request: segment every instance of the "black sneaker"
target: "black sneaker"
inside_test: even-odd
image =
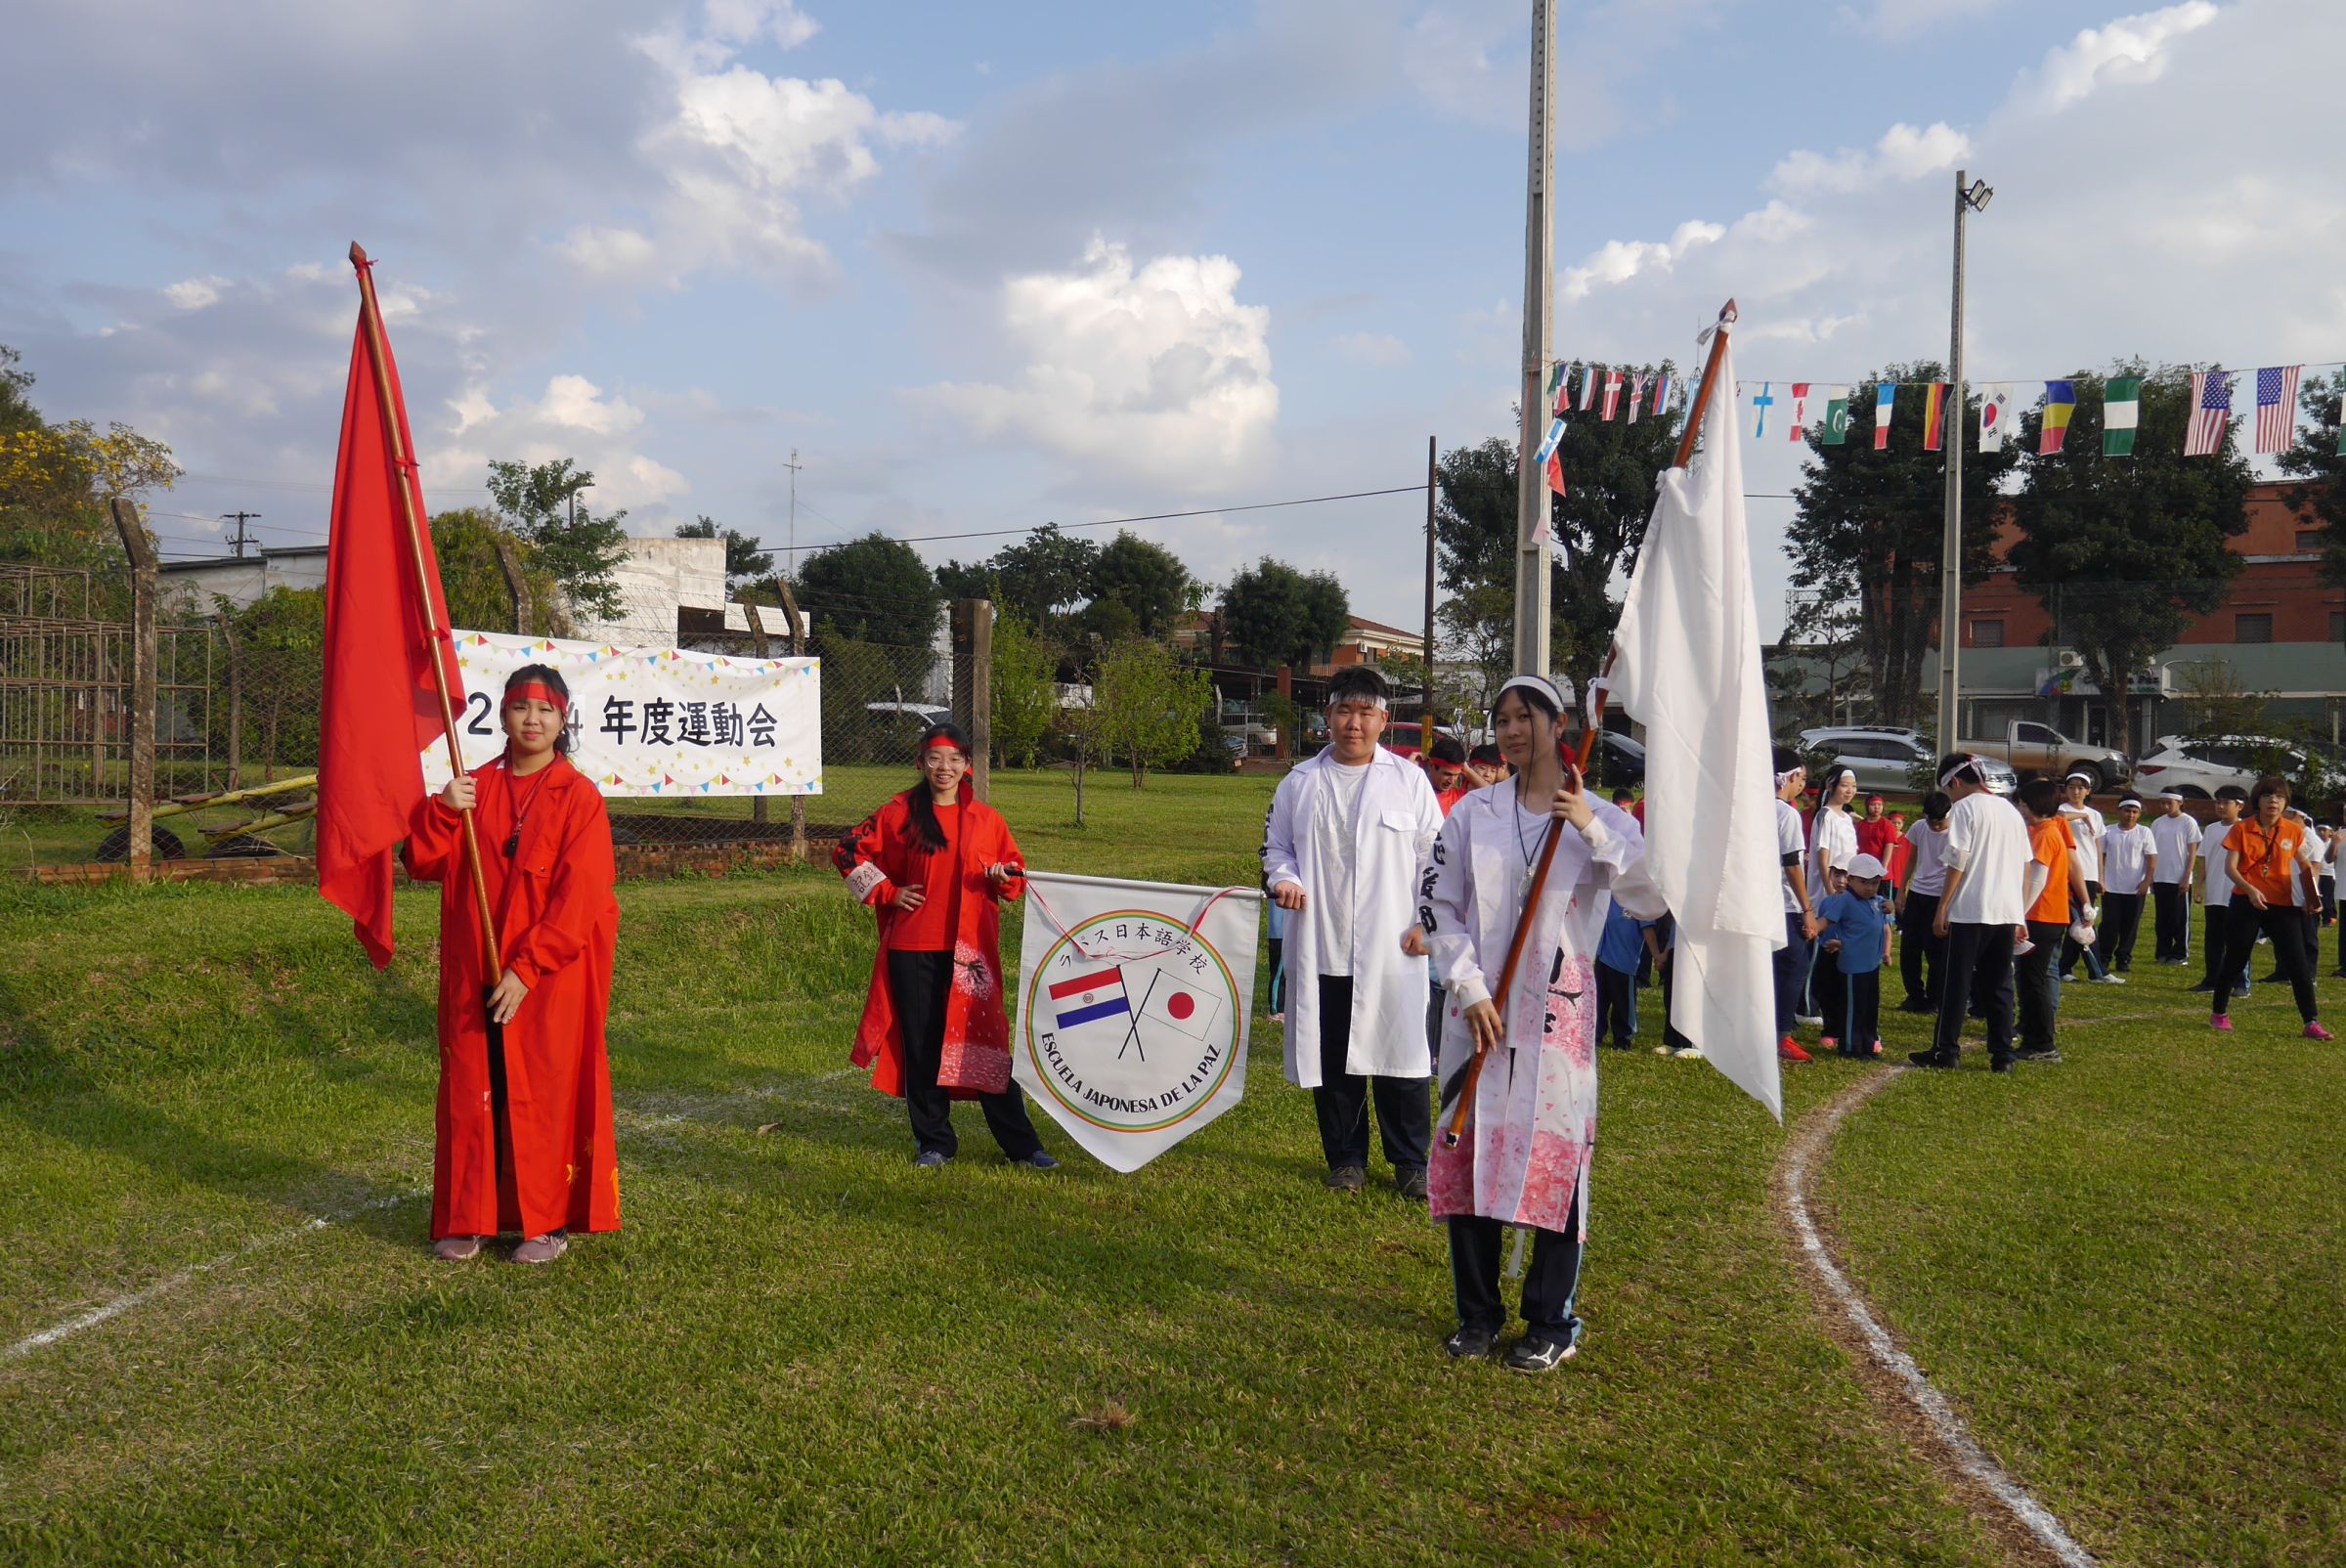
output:
[[[1325,1186],[1332,1191],[1338,1191],[1351,1194],[1359,1194],[1365,1190],[1366,1172],[1364,1167],[1355,1165],[1331,1168],[1324,1180]]]
[[[1060,1168],[1060,1162],[1046,1152],[1038,1149],[1026,1156],[1010,1160],[1012,1164],[1039,1170],[1054,1170]]]
[[[2030,1063],[2061,1063],[2064,1059],[2056,1047],[2049,1046],[2040,1048],[2022,1049],[2017,1053],[2016,1060]]]
[[[1897,1010],[1903,1013],[1921,1015],[1935,1014],[1937,1010],[1936,1005],[1911,999],[1899,1004]]]
[[[1990,1068],[1991,1072],[2000,1074],[2013,1072],[2017,1059],[2012,1056],[2003,1056],[1992,1059]]]
[[[2190,993],[2212,993],[2215,988],[2212,984],[2203,981],[2194,984],[2186,989]]]
[[[1413,1200],[1426,1200],[1429,1196],[1429,1184],[1426,1168],[1419,1166],[1403,1167],[1395,1173],[1395,1186],[1398,1194],[1406,1199]]]
[[[1933,1049],[1908,1053],[1908,1060],[1917,1067],[1940,1069],[1953,1069],[1957,1065],[1957,1058],[1943,1057]]]
[[[1442,1342],[1443,1352],[1453,1360],[1487,1359],[1494,1349],[1494,1336],[1492,1332],[1482,1328],[1462,1327]]]
[[[916,1168],[933,1169],[941,1167],[947,1163],[952,1156],[934,1149],[919,1152],[913,1162]]]
[[[1577,1354],[1578,1340],[1562,1341],[1546,1337],[1527,1335],[1508,1350],[1501,1363],[1509,1370],[1530,1373],[1549,1372]]]

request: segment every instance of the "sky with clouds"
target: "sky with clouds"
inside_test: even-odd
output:
[[[1519,345],[1528,7],[1519,0],[1194,0],[1186,6],[847,4],[826,0],[516,0],[497,5],[254,3],[232,8],[25,0],[0,66],[0,340],[22,349],[48,416],[123,420],[172,443],[191,476],[154,504],[172,554],[215,553],[220,511],[258,510],[266,542],[321,540],[356,305],[346,244],[371,251],[434,506],[479,502],[489,458],[576,457],[640,533],[705,514],[780,544],[788,528],[788,455],[799,452],[802,548],[874,529],[910,538],[1189,510],[1206,515],[1140,527],[1216,582],[1265,552],[1342,576],[1361,613],[1409,625],[1419,613],[1422,501],[1408,495],[1273,511],[1211,509],[1418,482],[1428,434],[1448,446],[1510,433]],[[1600,360],[1691,357],[1693,331],[1735,294],[1743,378],[1856,382],[1881,363],[1945,355],[1951,171],[1965,165],[1998,192],[1970,232],[1968,368],[1975,380],[2044,378],[2132,355],[2240,366],[2346,360],[2346,163],[2334,107],[2346,7],[2307,0],[2198,0],[2149,9],[2076,0],[1871,0],[1790,8],[1734,0],[1566,0],[1561,9],[1554,350]],[[1770,443],[1746,459],[1762,626],[1782,615],[1781,533],[1799,451]],[[923,544],[931,558],[988,554],[1002,539]]]

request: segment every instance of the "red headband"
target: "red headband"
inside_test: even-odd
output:
[[[531,681],[509,687],[504,694],[504,705],[510,705],[517,701],[534,699],[544,702],[563,715],[567,714],[568,700],[559,692],[542,682]]]
[[[950,735],[941,733],[932,737],[922,749],[923,757],[940,746],[946,746],[967,753],[960,742]]]

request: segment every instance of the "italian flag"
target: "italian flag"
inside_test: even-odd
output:
[[[2104,455],[2107,457],[2127,457],[2132,455],[2139,414],[2140,376],[2112,377],[2106,384]]]

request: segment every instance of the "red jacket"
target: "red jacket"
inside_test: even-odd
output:
[[[511,1168],[500,1181],[491,1096],[484,946],[459,817],[429,796],[414,812],[402,857],[412,879],[441,883],[440,1082],[437,1100],[432,1236],[608,1230],[619,1228],[619,1194],[605,1033],[618,921],[613,846],[604,802],[592,783],[559,756],[532,778],[514,780],[500,760],[475,770],[479,847],[503,963],[530,990],[502,1030]],[[515,854],[503,853],[522,810]]]
[[[1002,816],[975,798],[966,777],[959,789],[961,828],[954,842],[958,866],[951,886],[925,885],[927,899],[955,899],[953,983],[947,1006],[938,1082],[956,1099],[1005,1091],[1010,1085],[1009,1029],[999,947],[999,902],[1023,894],[1022,856]],[[874,1088],[901,1097],[903,1074],[898,1027],[886,971],[895,885],[910,874],[927,875],[931,858],[912,844],[908,800],[901,794],[886,803],[835,848],[832,860],[858,897],[877,911],[880,940],[851,1057],[854,1066],[872,1066]],[[1007,863],[1019,873],[999,885],[985,876],[987,866]]]

